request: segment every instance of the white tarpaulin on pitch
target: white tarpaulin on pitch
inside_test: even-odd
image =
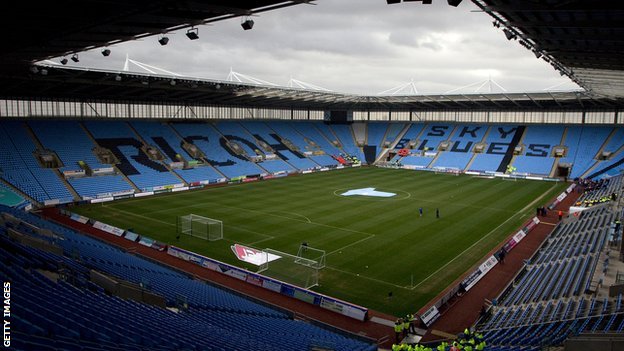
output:
[[[263,251],[241,245],[235,244],[230,247],[239,260],[243,261],[259,266],[267,262],[270,262],[281,258],[281,256],[264,252]]]
[[[361,196],[382,197],[391,197],[397,195],[394,193],[377,191],[376,188],[365,188],[350,190],[346,192],[341,194],[343,196],[352,196],[357,195]]]

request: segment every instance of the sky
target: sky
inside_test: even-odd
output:
[[[217,22],[199,27],[199,40],[190,41],[185,35],[186,29],[167,34],[170,40],[167,46],[158,45],[157,36],[110,46],[111,56],[104,57],[100,54],[101,48],[80,54],[80,63],[69,61],[68,66],[101,68],[121,71],[127,55],[134,60],[186,76],[201,78],[226,80],[230,70],[283,86],[292,78],[337,92],[372,95],[413,82],[419,94],[437,94],[451,92],[470,93],[490,79],[509,92],[540,92],[546,89],[555,90],[579,89],[568,78],[562,77],[552,67],[515,41],[508,41],[500,28],[495,28],[489,15],[480,11],[471,1],[465,0],[457,7],[452,7],[442,0],[436,0],[430,5],[414,2],[389,5],[384,0],[317,0],[315,5],[302,4],[262,13],[253,17],[255,24],[253,30],[243,31],[240,18]],[[502,91],[495,83],[485,83],[478,92]],[[130,71],[146,72],[131,64]]]

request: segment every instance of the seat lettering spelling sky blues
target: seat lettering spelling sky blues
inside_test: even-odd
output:
[[[427,134],[427,136],[440,137],[445,136],[445,135],[449,128],[449,126],[432,126],[430,131]]]
[[[549,151],[551,147],[551,145],[547,144],[531,144],[527,146],[526,156],[547,157]]]
[[[461,131],[459,135],[460,138],[464,137],[467,134],[471,134],[469,135],[473,138],[477,138],[477,130],[478,132],[481,128],[480,126],[474,127],[471,129],[472,128],[468,126],[464,126]]]
[[[499,137],[500,140],[511,140],[517,131],[517,127],[498,127],[492,129],[490,133],[492,133]],[[510,145],[510,142],[490,142],[488,146],[486,153],[489,154],[501,155],[505,155]],[[495,134],[498,133],[498,135]]]

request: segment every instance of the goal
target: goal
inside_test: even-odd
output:
[[[301,261],[302,264],[305,264],[305,260],[310,260],[315,261],[318,269],[325,268],[326,254],[325,250],[323,250],[311,247],[305,243],[302,243],[299,248],[297,255]]]
[[[258,273],[262,274],[275,279],[307,289],[319,285],[319,272],[321,268],[318,261],[290,254],[267,248],[262,251],[266,254],[264,257],[278,256],[280,258],[272,260],[266,259],[259,267]]]
[[[213,241],[219,240],[223,238],[223,225],[222,221],[217,220],[193,214],[190,214],[185,216],[179,216],[177,220],[177,225],[178,233],[181,234],[188,235],[206,240]]]

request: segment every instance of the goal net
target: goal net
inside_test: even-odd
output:
[[[311,260],[317,262],[318,269],[321,269],[325,267],[325,263],[326,259],[325,258],[326,254],[324,250],[319,249],[311,247],[304,243],[300,245],[299,250],[297,256],[302,260]]]
[[[178,233],[192,236],[206,240],[213,241],[219,240],[223,238],[223,225],[222,221],[217,220],[193,214],[178,217],[177,223]]]
[[[318,261],[290,254],[267,248],[262,252],[266,253],[265,257],[270,257],[270,255],[275,255],[281,258],[270,261],[268,259],[259,266],[258,273],[277,279],[281,281],[307,289],[311,288],[319,284],[319,271],[322,267],[320,266]]]

